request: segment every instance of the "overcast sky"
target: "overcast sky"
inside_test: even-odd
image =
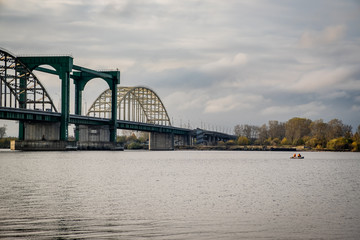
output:
[[[219,129],[232,129],[237,124],[261,125],[271,120],[286,121],[293,117],[304,117],[312,120],[323,119],[327,122],[335,117],[356,128],[360,123],[360,0],[354,0],[251,0],[247,1],[235,0],[184,0],[180,1],[162,0],[54,0],[50,1],[28,0],[0,0],[0,46],[16,54],[73,54],[74,64],[94,69],[120,69],[122,86],[148,86],[159,95],[175,125],[190,123],[191,127],[208,126]],[[97,80],[85,87],[84,100],[88,107],[107,86],[103,81]],[[59,98],[59,80],[40,73],[39,78],[45,85],[56,102]]]

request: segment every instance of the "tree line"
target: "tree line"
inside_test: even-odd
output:
[[[248,124],[236,125],[234,128],[234,133],[238,136],[237,143],[240,145],[264,145],[279,146],[288,145],[297,146],[302,145],[314,149],[345,150],[360,151],[360,124],[354,134],[352,131],[352,127],[343,123],[340,119],[333,119],[328,122],[325,122],[321,119],[313,121],[306,118],[293,117],[286,122],[281,122],[274,120],[268,122],[268,124],[263,124],[262,126],[246,125]]]

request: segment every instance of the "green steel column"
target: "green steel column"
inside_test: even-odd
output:
[[[81,115],[82,113],[82,90],[79,85],[79,82],[78,81],[74,81],[75,83],[75,114],[77,115]]]
[[[110,142],[116,142],[116,136],[117,128],[116,124],[117,120],[117,82],[115,79],[112,81],[112,85],[111,87],[112,93],[111,114],[111,118],[110,135]]]
[[[19,121],[19,130],[18,139],[20,140],[24,140],[24,123],[23,121]]]
[[[79,83],[78,81],[74,81],[75,85],[75,114],[77,115],[81,115],[82,109],[82,90],[79,85]],[[76,124],[75,129],[75,137],[76,141],[79,141],[79,124]]]
[[[19,106],[21,108],[26,109],[26,102],[27,94],[26,90],[27,80],[27,74],[24,72],[23,72],[19,75],[21,75],[20,80],[20,92],[19,101],[20,99]],[[19,121],[19,140],[25,140],[25,130],[24,121]]]
[[[68,134],[69,114],[69,103],[70,83],[69,85],[70,79],[70,73],[65,71],[61,74],[62,85],[61,86],[61,119],[60,136],[60,140],[67,141],[68,139]]]

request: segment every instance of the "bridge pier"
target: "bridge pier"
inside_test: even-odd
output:
[[[105,125],[78,125],[77,130],[79,138],[79,141],[64,141],[60,140],[60,134],[61,122],[24,122],[24,132],[23,130],[24,139],[15,142],[15,150],[46,151],[80,150],[123,150],[123,146],[115,142],[109,141],[111,133],[111,126]]]
[[[60,124],[59,122],[51,123],[53,122],[43,123],[45,122],[40,123],[28,122],[24,122],[24,140],[30,140],[34,141],[39,140],[45,141],[43,140],[48,140],[52,141],[61,139],[60,138]]]
[[[175,135],[174,138],[174,145],[177,146],[191,146],[193,144],[192,141],[191,135]]]
[[[82,142],[102,142],[109,141],[110,137],[110,130],[108,125],[96,126],[79,125],[78,127],[79,129],[79,141]]]
[[[236,138],[236,136],[223,133],[220,133],[197,128],[194,132],[194,136],[196,140],[196,144],[207,145],[216,145],[219,141],[223,141],[225,142],[229,140],[235,140]]]
[[[111,126],[107,125],[94,126],[92,125],[79,125],[77,126],[76,126],[78,133],[78,140],[77,144],[78,150],[123,150],[123,146],[113,141],[108,141],[111,137]]]
[[[149,134],[149,150],[174,150],[174,134],[172,133],[160,133],[152,132],[150,133]]]
[[[76,142],[61,141],[61,122],[39,122],[19,121],[19,130],[20,136],[19,140],[15,141],[15,150],[44,151],[67,150],[76,148]]]

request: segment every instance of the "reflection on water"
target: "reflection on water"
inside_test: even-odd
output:
[[[226,239],[360,239],[360,153],[304,153],[306,159],[298,160],[289,160],[289,153],[275,152],[205,152],[188,151],[155,152],[17,152],[1,151],[0,156],[0,238],[63,239]]]

